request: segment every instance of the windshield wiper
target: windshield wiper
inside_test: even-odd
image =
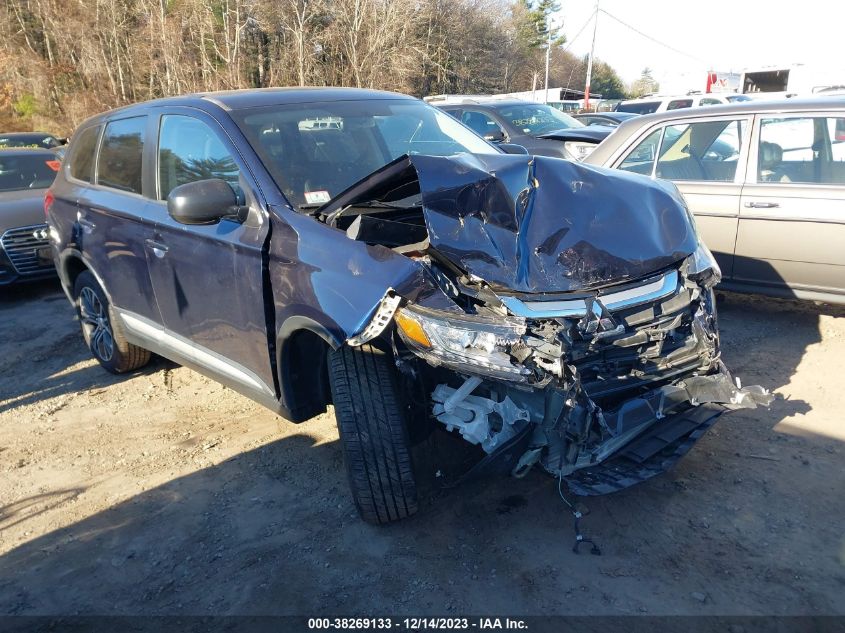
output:
[[[310,215],[314,215],[313,211],[314,212],[327,204],[325,203],[321,204],[305,204],[297,205],[297,211],[301,213],[309,214]]]

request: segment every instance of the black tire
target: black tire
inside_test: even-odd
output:
[[[83,271],[77,278],[74,285],[75,304],[85,342],[92,354],[104,369],[112,373],[119,374],[139,368],[148,363],[151,355],[149,351],[127,341],[119,319],[115,318],[114,312],[104,292],[91,272]]]
[[[390,354],[369,345],[354,348],[345,346],[329,354],[329,379],[341,443],[353,497],[359,513],[364,520],[373,524],[387,524],[413,515],[418,509],[417,485],[413,469],[409,436],[401,395],[397,387],[396,370]]]

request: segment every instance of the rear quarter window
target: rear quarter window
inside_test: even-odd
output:
[[[628,112],[638,114],[648,114],[656,112],[661,102],[659,101],[649,101],[645,102],[620,103],[616,111],[621,112]]]
[[[93,181],[94,175],[94,167],[96,160],[96,147],[100,132],[101,126],[94,126],[82,130],[73,141],[70,150],[70,155],[68,159],[68,173],[72,178],[89,183]]]
[[[140,194],[142,189],[142,159],[147,116],[136,117],[112,121],[106,126],[97,163],[97,184],[129,192]]]
[[[674,100],[670,102],[667,106],[667,110],[672,110],[691,107],[692,105],[692,99],[682,99],[680,100]]]

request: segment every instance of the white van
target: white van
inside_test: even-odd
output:
[[[704,94],[691,94],[678,96],[648,95],[635,99],[626,100],[619,103],[616,108],[616,112],[627,112],[639,114],[647,114],[685,108],[702,106],[726,104],[730,102],[729,95],[706,93]]]

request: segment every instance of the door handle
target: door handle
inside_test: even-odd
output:
[[[81,226],[85,234],[89,234],[96,228],[96,224],[88,220],[83,217],[79,216],[77,219],[77,223]]]
[[[150,239],[145,240],[145,245],[152,250],[153,254],[158,258],[163,258],[169,249],[166,245],[160,243]]]
[[[747,208],[776,208],[780,206],[779,203],[773,202],[764,202],[750,201],[752,202],[747,202],[743,205]]]

